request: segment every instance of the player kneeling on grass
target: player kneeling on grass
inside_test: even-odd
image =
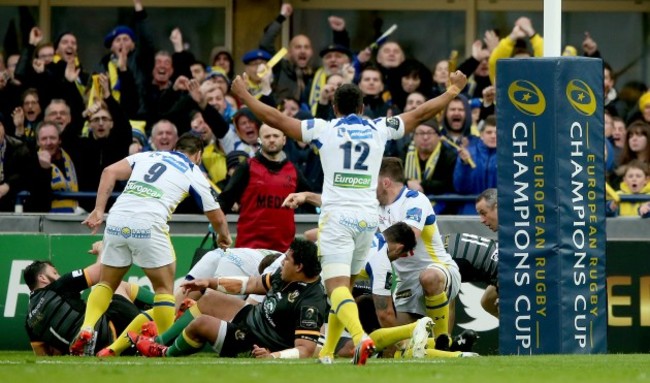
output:
[[[297,238],[291,245],[280,269],[274,273],[255,277],[224,277],[185,281],[182,285],[188,292],[208,289],[201,299],[181,316],[169,330],[155,338],[129,333],[129,337],[143,355],[156,357],[188,355],[200,351],[206,342],[211,344],[214,351],[222,357],[235,357],[244,352],[250,352],[255,358],[307,358],[313,355],[324,316],[327,312],[326,295],[320,279],[321,268],[317,255],[316,244]],[[265,298],[260,305],[248,305],[241,300],[225,294],[265,294]]]

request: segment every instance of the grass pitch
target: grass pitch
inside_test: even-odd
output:
[[[107,359],[68,357],[35,357],[29,352],[6,352],[0,352],[0,381],[9,383],[32,382],[72,383],[76,382],[101,383],[156,382],[192,383],[197,382],[232,383],[236,382],[331,383],[364,382],[389,383],[422,382],[476,383],[579,382],[591,383],[634,382],[650,382],[650,355],[599,355],[587,356],[565,355],[535,356],[492,356],[476,358],[409,360],[371,359],[365,367],[351,366],[348,360],[338,359],[334,365],[319,365],[313,360],[259,360],[244,358],[232,359],[218,358],[211,354],[206,353],[191,357],[168,359],[148,359],[141,357],[124,357]]]

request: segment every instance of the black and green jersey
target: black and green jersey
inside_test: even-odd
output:
[[[34,290],[30,295],[29,304],[29,310],[26,320],[26,329],[31,342],[43,342],[64,354],[68,353],[70,343],[79,332],[84,316],[86,305],[79,293],[89,287],[84,271],[80,269],[66,274],[43,288]],[[98,323],[98,342],[100,336],[106,336],[110,333],[107,320],[103,317]]]
[[[459,267],[461,275],[462,282],[481,282],[497,286],[498,280],[498,245],[497,241],[476,235],[464,233],[447,234],[444,238],[445,247]]]
[[[324,321],[324,317],[327,313],[327,299],[325,291],[320,279],[311,283],[299,282],[286,282],[281,279],[281,268],[274,273],[262,275],[263,284],[267,292],[264,301],[252,309],[245,319],[245,323],[249,330],[260,342],[259,346],[275,351],[294,347],[294,343],[296,338],[311,340],[316,342],[320,334],[320,328]]]

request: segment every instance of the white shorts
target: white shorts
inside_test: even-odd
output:
[[[196,263],[188,273],[187,276],[191,277],[190,279],[210,278],[214,277],[221,261],[225,255],[224,251],[220,249],[215,249],[204,254],[202,258]]]
[[[420,271],[418,270],[401,276],[405,280],[398,280],[393,296],[396,311],[401,312],[414,313],[422,316],[426,316],[425,296],[419,280]],[[446,277],[445,289],[449,300],[455,298],[460,290],[461,282],[461,277],[458,267],[454,265],[448,265],[436,263],[432,263],[426,268],[435,268],[443,272]]]
[[[176,259],[174,250],[168,232],[168,225],[162,225],[130,217],[113,214],[108,217],[104,234],[104,246],[101,258],[102,264],[114,267],[127,267],[134,264],[142,268],[157,268],[174,263]]]
[[[378,226],[378,214],[333,211],[322,213],[319,219],[318,247],[320,260],[323,267],[323,279],[326,280],[334,277],[355,275],[359,273],[365,265],[368,253]]]

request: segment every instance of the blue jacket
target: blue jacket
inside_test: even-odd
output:
[[[466,195],[469,194],[479,194],[487,188],[497,188],[497,155],[496,148],[492,149],[487,147],[482,140],[478,139],[472,141],[467,149],[477,167],[473,169],[458,156],[455,167],[453,181],[457,193]],[[458,214],[471,215],[477,215],[474,201],[466,203],[460,207]]]

